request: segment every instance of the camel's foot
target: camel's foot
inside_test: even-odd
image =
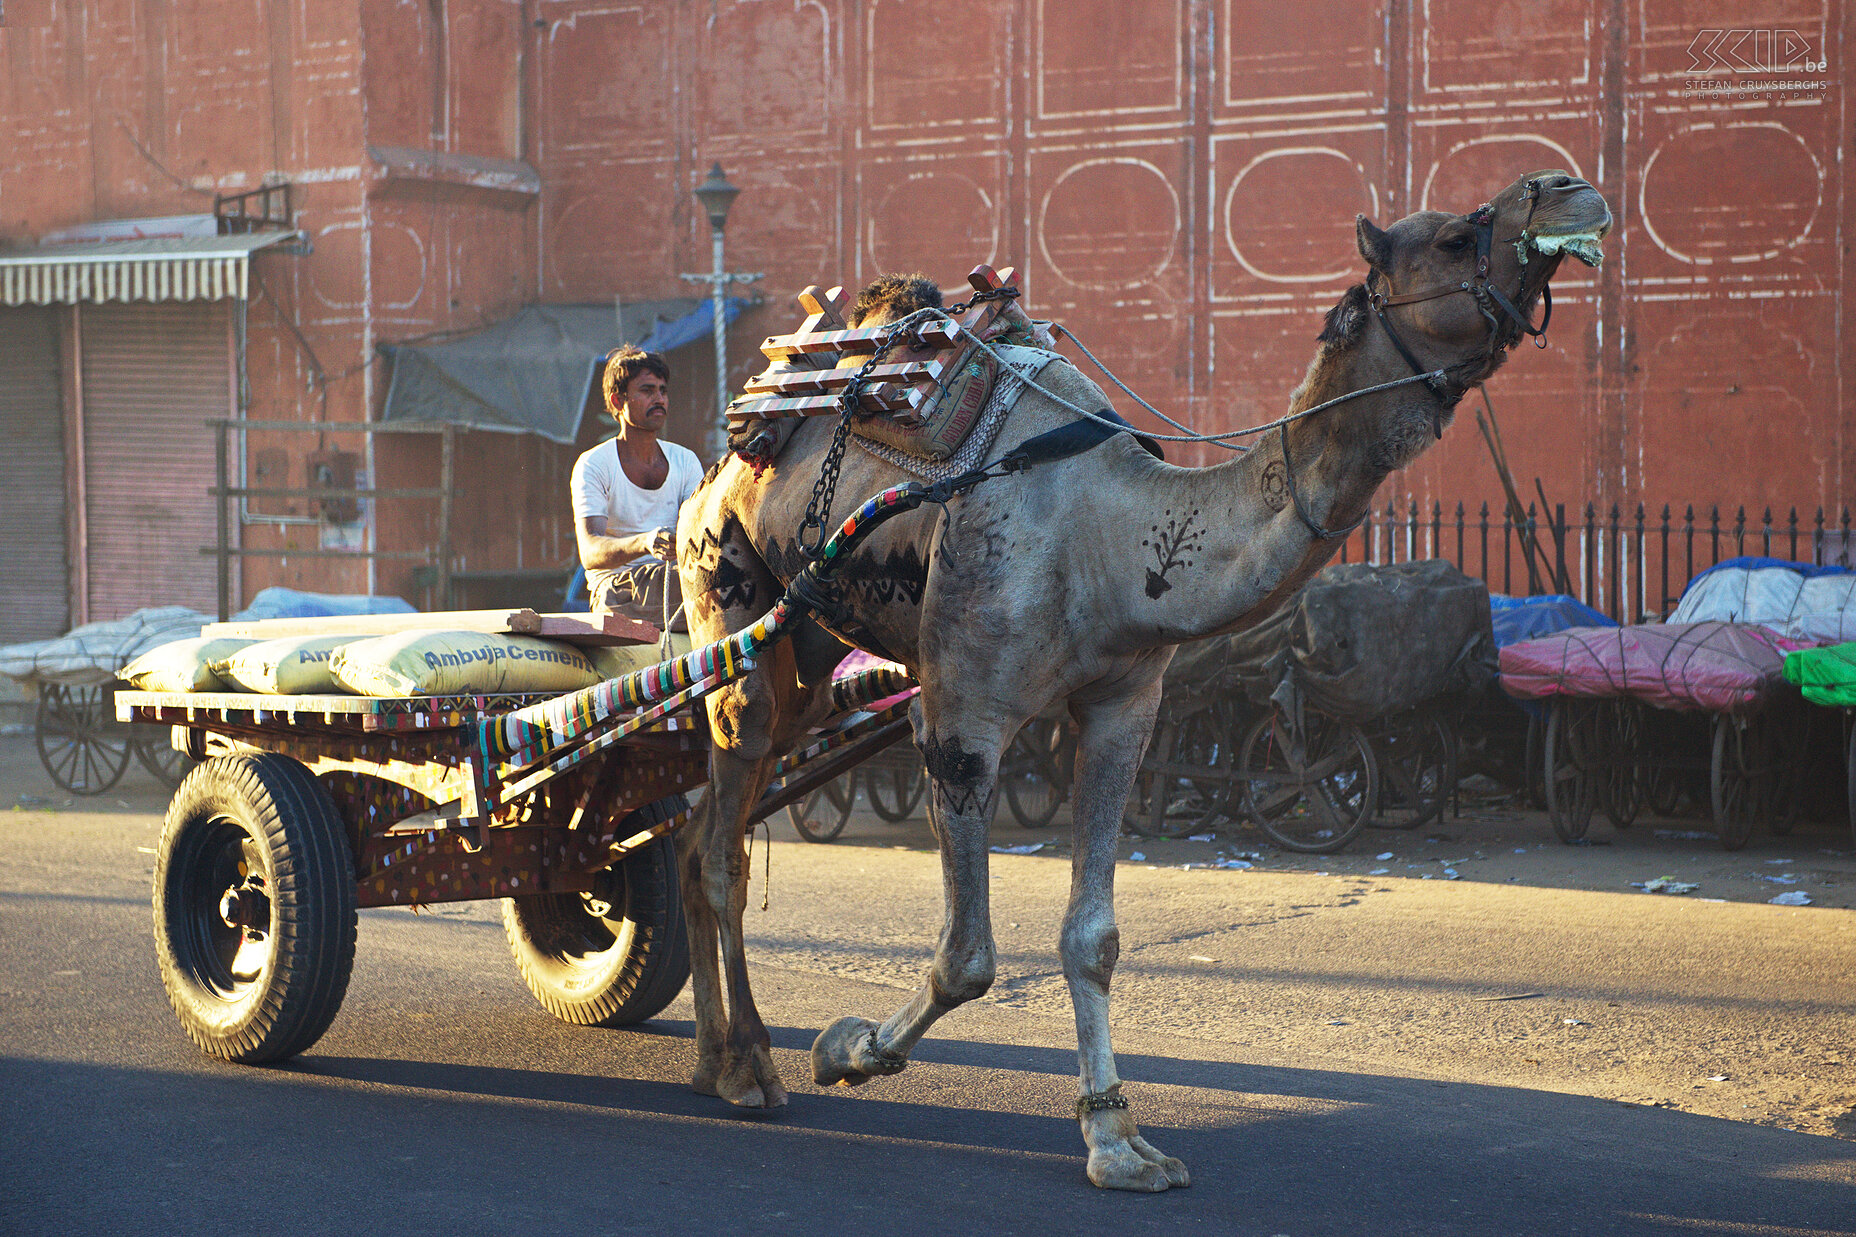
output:
[[[1083,1134],[1090,1148],[1086,1171],[1091,1182],[1100,1188],[1147,1192],[1157,1192],[1190,1185],[1190,1175],[1182,1161],[1164,1154],[1141,1137],[1133,1120],[1124,1109],[1092,1113],[1082,1119]]]
[[[906,1058],[880,1055],[876,1050],[873,1038],[878,1025],[864,1018],[844,1017],[835,1022],[818,1035],[811,1050],[813,1072],[816,1083],[822,1086],[836,1085],[857,1086],[873,1077],[898,1073],[907,1065]]]
[[[702,1057],[691,1082],[696,1093],[722,1098],[739,1107],[759,1109],[779,1108],[787,1104],[787,1093],[765,1047],[756,1044],[746,1055],[731,1061],[725,1057]]]

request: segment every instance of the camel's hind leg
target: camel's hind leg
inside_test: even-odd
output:
[[[1152,728],[1159,691],[1158,674],[1150,687],[1116,700],[1072,705],[1080,727],[1072,805],[1075,821],[1072,890],[1062,929],[1060,952],[1077,1024],[1080,1071],[1079,1121],[1088,1147],[1087,1175],[1099,1187],[1156,1192],[1190,1183],[1189,1175],[1182,1161],[1163,1154],[1142,1138],[1121,1091],[1109,1031],[1109,986],[1120,948],[1113,903],[1117,840],[1129,791]]]
[[[986,993],[995,978],[995,954],[989,907],[988,831],[996,800],[998,766],[1005,736],[996,720],[961,715],[945,701],[927,701],[916,717],[916,737],[931,779],[930,820],[940,845],[946,895],[946,915],[933,964],[919,993],[880,1026],[864,1018],[840,1018],[819,1035],[812,1048],[813,1077],[821,1085],[859,1085],[874,1076],[900,1072],[911,1049],[936,1021],[957,1006]]]

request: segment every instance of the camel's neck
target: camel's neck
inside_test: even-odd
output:
[[[1290,478],[1308,518],[1331,532],[1347,529],[1365,513],[1384,475],[1416,455],[1432,439],[1431,402],[1418,384],[1348,401],[1288,428],[1289,467],[1284,466],[1284,435],[1272,430],[1243,457],[1200,470],[1156,466],[1156,476],[1141,488],[1150,510],[1138,537],[1145,585],[1130,599],[1128,619],[1164,643],[1200,638],[1245,626],[1271,611],[1338,551],[1344,538],[1319,539],[1298,513],[1289,493]],[[1350,349],[1324,348],[1291,401],[1291,411],[1299,411],[1402,374],[1389,369],[1373,348],[1357,345]]]

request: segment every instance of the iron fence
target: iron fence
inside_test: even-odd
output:
[[[1807,519],[1794,506],[1781,518],[1769,507],[1755,518],[1741,505],[1727,518],[1718,504],[1699,513],[1691,503],[1678,514],[1672,504],[1662,504],[1659,516],[1641,502],[1632,513],[1615,503],[1602,515],[1595,503],[1586,502],[1581,520],[1569,515],[1565,504],[1556,504],[1547,516],[1532,502],[1520,520],[1505,506],[1481,502],[1474,513],[1460,500],[1449,515],[1441,499],[1425,505],[1408,497],[1401,513],[1397,499],[1370,513],[1360,529],[1343,543],[1339,561],[1379,564],[1446,557],[1467,574],[1481,577],[1492,591],[1511,595],[1568,594],[1623,623],[1668,615],[1690,577],[1725,559],[1748,554],[1823,564],[1855,565],[1849,506],[1833,516],[1821,506]]]

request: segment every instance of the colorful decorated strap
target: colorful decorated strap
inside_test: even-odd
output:
[[[575,742],[616,715],[667,699],[701,680],[715,679],[715,686],[736,680],[754,668],[753,655],[777,636],[790,620],[792,610],[783,599],[752,626],[690,653],[560,697],[478,723],[480,747],[487,759],[500,763],[522,766],[544,758],[553,749]]]

